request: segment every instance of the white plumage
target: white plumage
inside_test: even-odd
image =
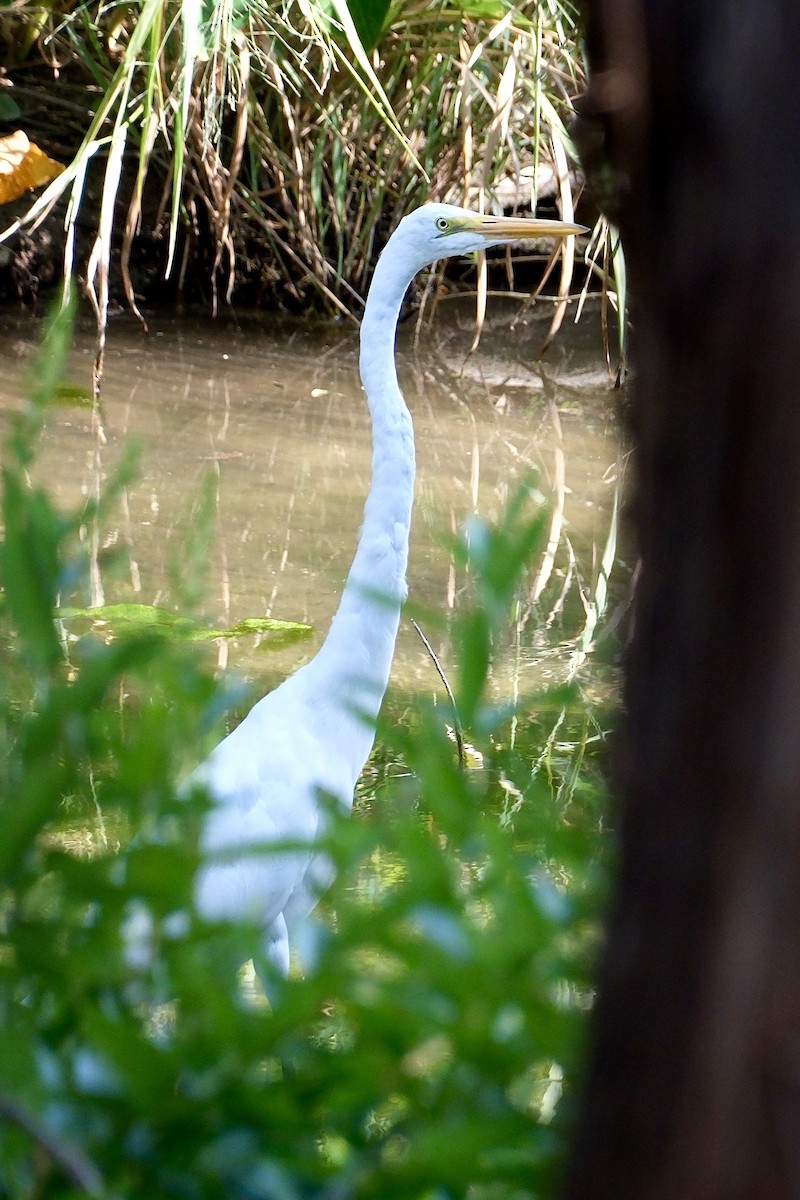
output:
[[[361,329],[360,370],[372,420],[373,452],[372,479],[356,554],[328,634],[316,657],[255,705],[239,726],[218,745],[193,778],[207,788],[212,801],[202,836],[203,863],[196,884],[197,910],[210,921],[255,920],[263,930],[265,953],[282,975],[288,973],[290,937],[330,881],[331,865],[311,847],[321,831],[321,795],[332,797],[346,810],[351,809],[355,784],[373,745],[376,721],[388,681],[402,605],[407,591],[406,576],[415,469],[412,421],[397,382],[394,355],[395,333],[402,300],[416,272],[440,258],[465,254],[520,238],[572,235],[582,228],[561,222],[489,217],[448,205],[429,204],[404,217],[389,240],[374,271]],[[264,853],[265,844],[303,843],[309,848],[278,854]]]

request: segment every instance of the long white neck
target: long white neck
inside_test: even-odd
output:
[[[390,242],[379,260],[373,277],[361,327],[360,371],[372,420],[372,478],[356,552],[340,603],[323,646],[303,671],[325,683],[325,706],[361,713],[368,719],[363,726],[365,760],[373,740],[369,726],[377,717],[389,677],[402,604],[407,593],[406,574],[415,471],[415,459],[412,421],[398,385],[395,363],[395,336],[401,303],[417,267],[398,263]]]

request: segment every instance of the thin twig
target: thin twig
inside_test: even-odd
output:
[[[412,618],[411,623],[424,645],[434,665],[446,691],[451,704],[459,766],[463,771],[466,767],[466,760],[462,730],[455,697],[443,668],[430,642],[416,620]]]

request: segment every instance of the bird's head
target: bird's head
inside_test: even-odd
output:
[[[587,231],[584,226],[555,220],[486,215],[448,204],[431,203],[423,205],[403,218],[393,238],[400,242],[417,270],[441,258],[465,255],[494,246],[520,240],[548,237],[562,238]]]

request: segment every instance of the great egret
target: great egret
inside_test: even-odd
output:
[[[412,279],[422,268],[444,257],[463,255],[519,239],[569,236],[583,231],[581,226],[556,221],[488,216],[444,204],[426,204],[406,216],[395,229],[377,263],[365,308],[360,337],[360,372],[372,420],[372,479],[355,557],[327,637],[315,657],[254,706],[242,723],[218,745],[194,776],[211,797],[201,842],[204,859],[196,884],[197,910],[209,921],[253,920],[264,930],[266,956],[282,976],[288,973],[292,930],[309,914],[331,877],[329,860],[310,847],[321,832],[324,808],[320,797],[330,796],[349,812],[358,777],[373,745],[376,721],[389,677],[401,608],[407,593],[406,576],[415,469],[412,421],[398,385],[394,354],[396,328],[401,304]],[[308,845],[307,849],[268,855],[263,848],[281,842]]]

